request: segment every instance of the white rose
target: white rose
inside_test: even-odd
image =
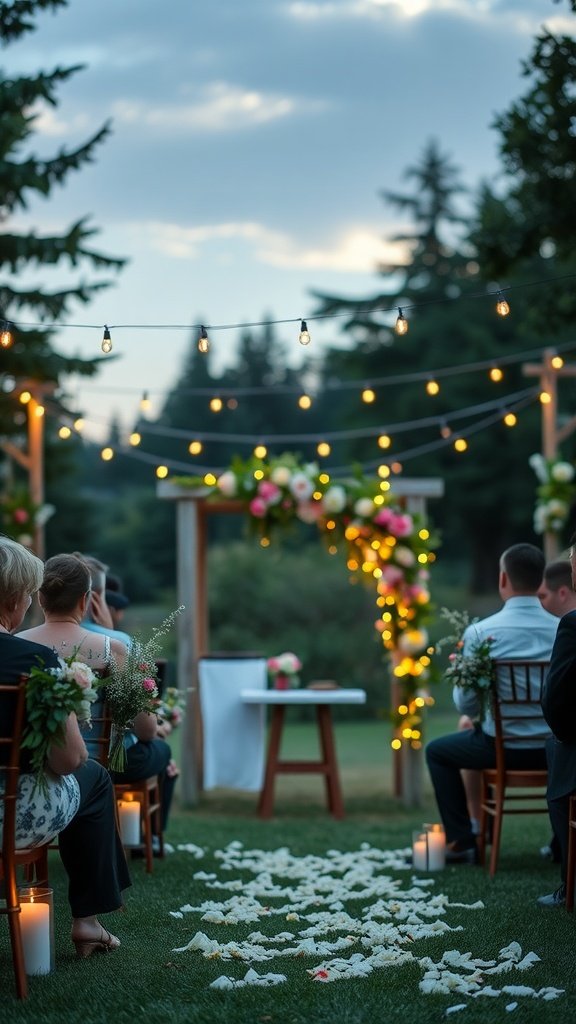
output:
[[[368,518],[374,514],[374,501],[370,498],[365,497],[357,500],[354,506],[354,514],[363,518]]]
[[[555,464],[551,469],[551,476],[554,481],[563,483],[570,482],[574,479],[575,472],[572,464],[563,461]]]
[[[565,518],[568,513],[568,506],[566,502],[558,499],[551,499],[545,507],[546,515],[552,517],[558,517]]]
[[[270,476],[271,481],[277,485],[283,487],[288,486],[291,478],[291,473],[287,466],[277,466],[271,471]]]
[[[231,498],[236,496],[237,492],[237,482],[235,474],[231,471],[226,471],[217,479],[217,487],[224,496]]]
[[[412,550],[402,545],[398,545],[394,548],[394,552],[393,556],[395,561],[405,568],[411,567],[415,564],[416,558]]]
[[[327,490],[324,496],[323,502],[326,512],[333,513],[339,513],[345,508],[346,502],[346,493],[344,488],[338,485],[334,485]]]
[[[73,661],[67,669],[66,675],[69,679],[73,679],[77,684],[86,689],[90,688],[95,679],[94,673],[90,667],[84,663],[76,661]]]
[[[544,458],[539,453],[535,453],[529,457],[529,464],[534,471],[539,481],[543,483],[547,482],[548,478],[546,464]]]
[[[289,488],[293,496],[299,500],[304,501],[308,500],[311,496],[314,490],[314,484],[304,473],[300,472],[295,474],[290,481]]]

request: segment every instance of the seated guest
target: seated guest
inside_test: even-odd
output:
[[[96,952],[116,949],[121,942],[101,925],[98,916],[122,908],[121,892],[131,884],[123,850],[116,827],[114,793],[109,775],[96,761],[90,760],[75,715],[71,713],[65,723],[64,745],[52,745],[47,756],[46,775],[47,795],[38,787],[27,750],[23,749],[17,801],[17,848],[40,845],[58,836],[60,855],[69,880],[68,896],[72,914],[71,936],[79,957],[87,957]],[[21,545],[0,535],[0,655],[3,682],[16,682],[34,666],[58,668],[58,659],[51,648],[11,634],[21,623],[42,581],[44,568],[42,561]],[[5,717],[7,709],[0,704],[3,732],[8,726]]]
[[[470,654],[477,644],[489,637],[493,638],[491,650],[494,659],[527,659],[547,661],[550,657],[558,623],[556,618],[543,609],[537,596],[544,570],[544,557],[541,551],[531,544],[517,544],[507,549],[500,558],[499,591],[505,605],[499,612],[468,627],[464,634],[464,655]],[[447,839],[447,861],[452,862],[475,862],[477,855],[476,840],[471,823],[461,769],[495,768],[494,724],[490,710],[486,707],[483,718],[474,727],[433,740],[427,745],[426,754],[428,766]],[[532,719],[526,722],[526,747],[515,745],[506,752],[508,767],[519,769],[546,769],[545,747],[530,747],[530,735],[542,731],[545,722]],[[475,691],[454,686],[453,697],[457,710],[473,719],[478,718],[481,709]]]
[[[572,568],[569,559],[562,559],[546,564],[542,584],[538,592],[539,598],[544,608],[559,618],[571,611],[576,610],[576,593],[573,588],[572,575]],[[561,864],[561,855],[559,843],[554,834],[549,843],[540,849],[541,857]],[[547,751],[552,749],[547,745]]]
[[[75,552],[76,556],[83,559],[90,570],[92,582],[91,599],[87,606],[82,624],[92,632],[105,634],[124,643],[128,648],[131,644],[131,637],[125,632],[114,627],[114,620],[106,601],[106,578],[107,566],[94,557]]]
[[[538,596],[543,607],[552,614],[559,618],[571,611],[576,610],[576,593],[573,586],[572,569],[569,559],[560,559],[547,564],[545,568],[542,583],[538,591]]]
[[[87,562],[80,556],[73,554],[61,554],[48,559],[45,566],[43,583],[39,591],[39,602],[44,615],[44,623],[23,632],[19,636],[47,645],[63,657],[73,652],[103,677],[110,673],[112,658],[121,668],[126,656],[126,647],[118,639],[110,638],[107,632],[100,635],[86,630],[85,623],[86,610],[91,594],[91,574]],[[142,712],[137,715],[125,740],[126,752],[126,771],[112,773],[113,781],[119,783],[140,781],[153,775],[159,775],[162,783],[162,831],[166,828],[175,781],[171,766],[171,749],[163,738],[171,729],[167,723],[160,724],[155,714]],[[94,707],[94,715],[98,715],[98,700]],[[86,745],[91,749],[89,736]]]
[[[567,868],[569,803],[570,797],[576,790],[576,610],[569,610],[560,620],[551,658],[550,667],[543,687],[542,704],[544,716],[554,735],[547,744],[548,762],[548,779],[547,800],[552,827],[560,850],[561,862],[561,884],[557,890],[538,899],[540,905],[550,908],[564,906],[566,898],[566,876]],[[573,585],[576,586],[576,534],[572,539],[572,547],[570,557]]]
[[[124,615],[125,610],[130,604],[130,600],[124,593],[120,579],[115,575],[107,573],[105,583],[105,600],[111,616],[113,628],[116,630],[120,629]]]

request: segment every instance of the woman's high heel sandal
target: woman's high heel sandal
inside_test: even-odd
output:
[[[94,953],[98,952],[107,953],[118,948],[120,944],[113,936],[102,927],[100,938],[96,940],[74,939],[72,940],[75,946],[77,958],[88,958]]]

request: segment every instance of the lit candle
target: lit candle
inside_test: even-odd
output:
[[[119,823],[121,840],[124,846],[136,846],[140,844],[140,802],[133,799],[118,800]]]
[[[413,833],[412,854],[412,861],[414,869],[419,870],[428,870],[428,837],[427,833],[418,831]]]
[[[40,975],[49,973],[51,969],[50,924],[50,906],[45,902],[35,902],[32,896],[30,902],[20,902],[20,923],[26,975]]]
[[[428,870],[439,870],[445,868],[445,849],[446,845],[444,827],[440,824],[431,824],[426,826],[428,845]]]

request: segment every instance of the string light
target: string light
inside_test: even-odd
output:
[[[259,445],[254,448],[254,456],[259,459],[263,459],[266,458],[267,450],[266,446],[262,445]]]
[[[197,455],[201,453],[203,449],[202,443],[199,441],[193,441],[188,445],[188,450],[191,455]]]
[[[502,370],[496,366],[492,366],[489,372],[490,379],[494,382],[502,382],[504,374]]]
[[[551,359],[551,364],[552,368],[557,370],[561,369],[564,365],[564,361],[562,357],[555,354]]]
[[[496,310],[497,314],[501,317],[507,317],[510,313],[510,305],[501,291],[498,294],[498,299],[496,305]]]
[[[301,409],[306,410],[310,409],[312,404],[312,400],[310,396],[306,394],[302,394],[298,400],[298,405]]]
[[[134,447],[138,446],[141,442],[142,438],[140,433],[136,432],[132,432],[129,437],[129,441],[130,445]]]
[[[10,348],[13,342],[13,337],[12,333],[10,329],[10,325],[9,321],[4,321],[3,327],[0,333],[0,346],[5,349]]]
[[[506,412],[503,418],[504,424],[509,427],[514,427],[517,423],[517,416],[512,412]]]
[[[104,327],[103,341],[102,339],[101,348],[103,353],[108,354],[111,352],[113,347],[111,337],[110,330],[106,324]]]
[[[398,314],[395,325],[395,331],[397,335],[405,335],[408,331],[408,320],[404,317],[403,311],[400,306],[398,309]]]
[[[440,391],[440,386],[438,382],[434,379],[430,379],[426,385],[426,389],[427,393],[431,396],[437,395]]]
[[[159,465],[156,470],[156,476],[160,479],[165,479],[169,473],[169,468],[165,465]]]
[[[364,388],[361,394],[362,401],[367,404],[371,404],[375,401],[376,397],[375,391],[371,388]]]
[[[542,405],[547,405],[551,403],[552,399],[550,393],[544,390],[539,395],[539,400]]]
[[[114,456],[114,449],[110,447],[106,447],[101,450],[101,457],[103,461],[111,461]]]
[[[442,438],[446,439],[450,438],[452,434],[452,430],[448,424],[444,420],[440,427],[440,434]]]
[[[318,455],[322,457],[326,457],[330,455],[331,451],[331,446],[326,442],[320,442],[317,446],[317,451]]]
[[[212,412],[217,413],[221,411],[223,407],[223,403],[221,398],[215,397],[210,400],[209,407]]]
[[[84,419],[79,417],[74,421],[73,426],[75,430],[79,433],[81,433],[84,427]]]
[[[378,446],[383,449],[388,449],[391,445],[391,440],[390,436],[386,434],[383,434],[378,437]]]
[[[32,396],[30,392],[25,390],[20,393],[19,398],[20,403],[26,405],[31,401]]]
[[[457,438],[454,442],[454,447],[456,451],[460,452],[464,452],[468,447],[467,441],[463,438]]]
[[[229,398],[226,403],[228,409],[233,410],[234,410],[238,407],[238,403],[237,399],[233,398]]]
[[[200,334],[197,346],[200,353],[204,354],[208,353],[210,347],[210,343],[205,327],[201,326],[200,330]]]
[[[309,345],[311,340],[310,334],[308,330],[306,321],[302,319],[300,328],[299,339],[299,343],[304,346]]]
[[[144,391],[141,398],[140,403],[140,407],[141,411],[145,413],[149,411],[151,407],[151,402],[149,396],[148,391]]]
[[[58,434],[61,439],[65,440],[71,437],[72,432],[69,426],[64,425],[59,428]]]

